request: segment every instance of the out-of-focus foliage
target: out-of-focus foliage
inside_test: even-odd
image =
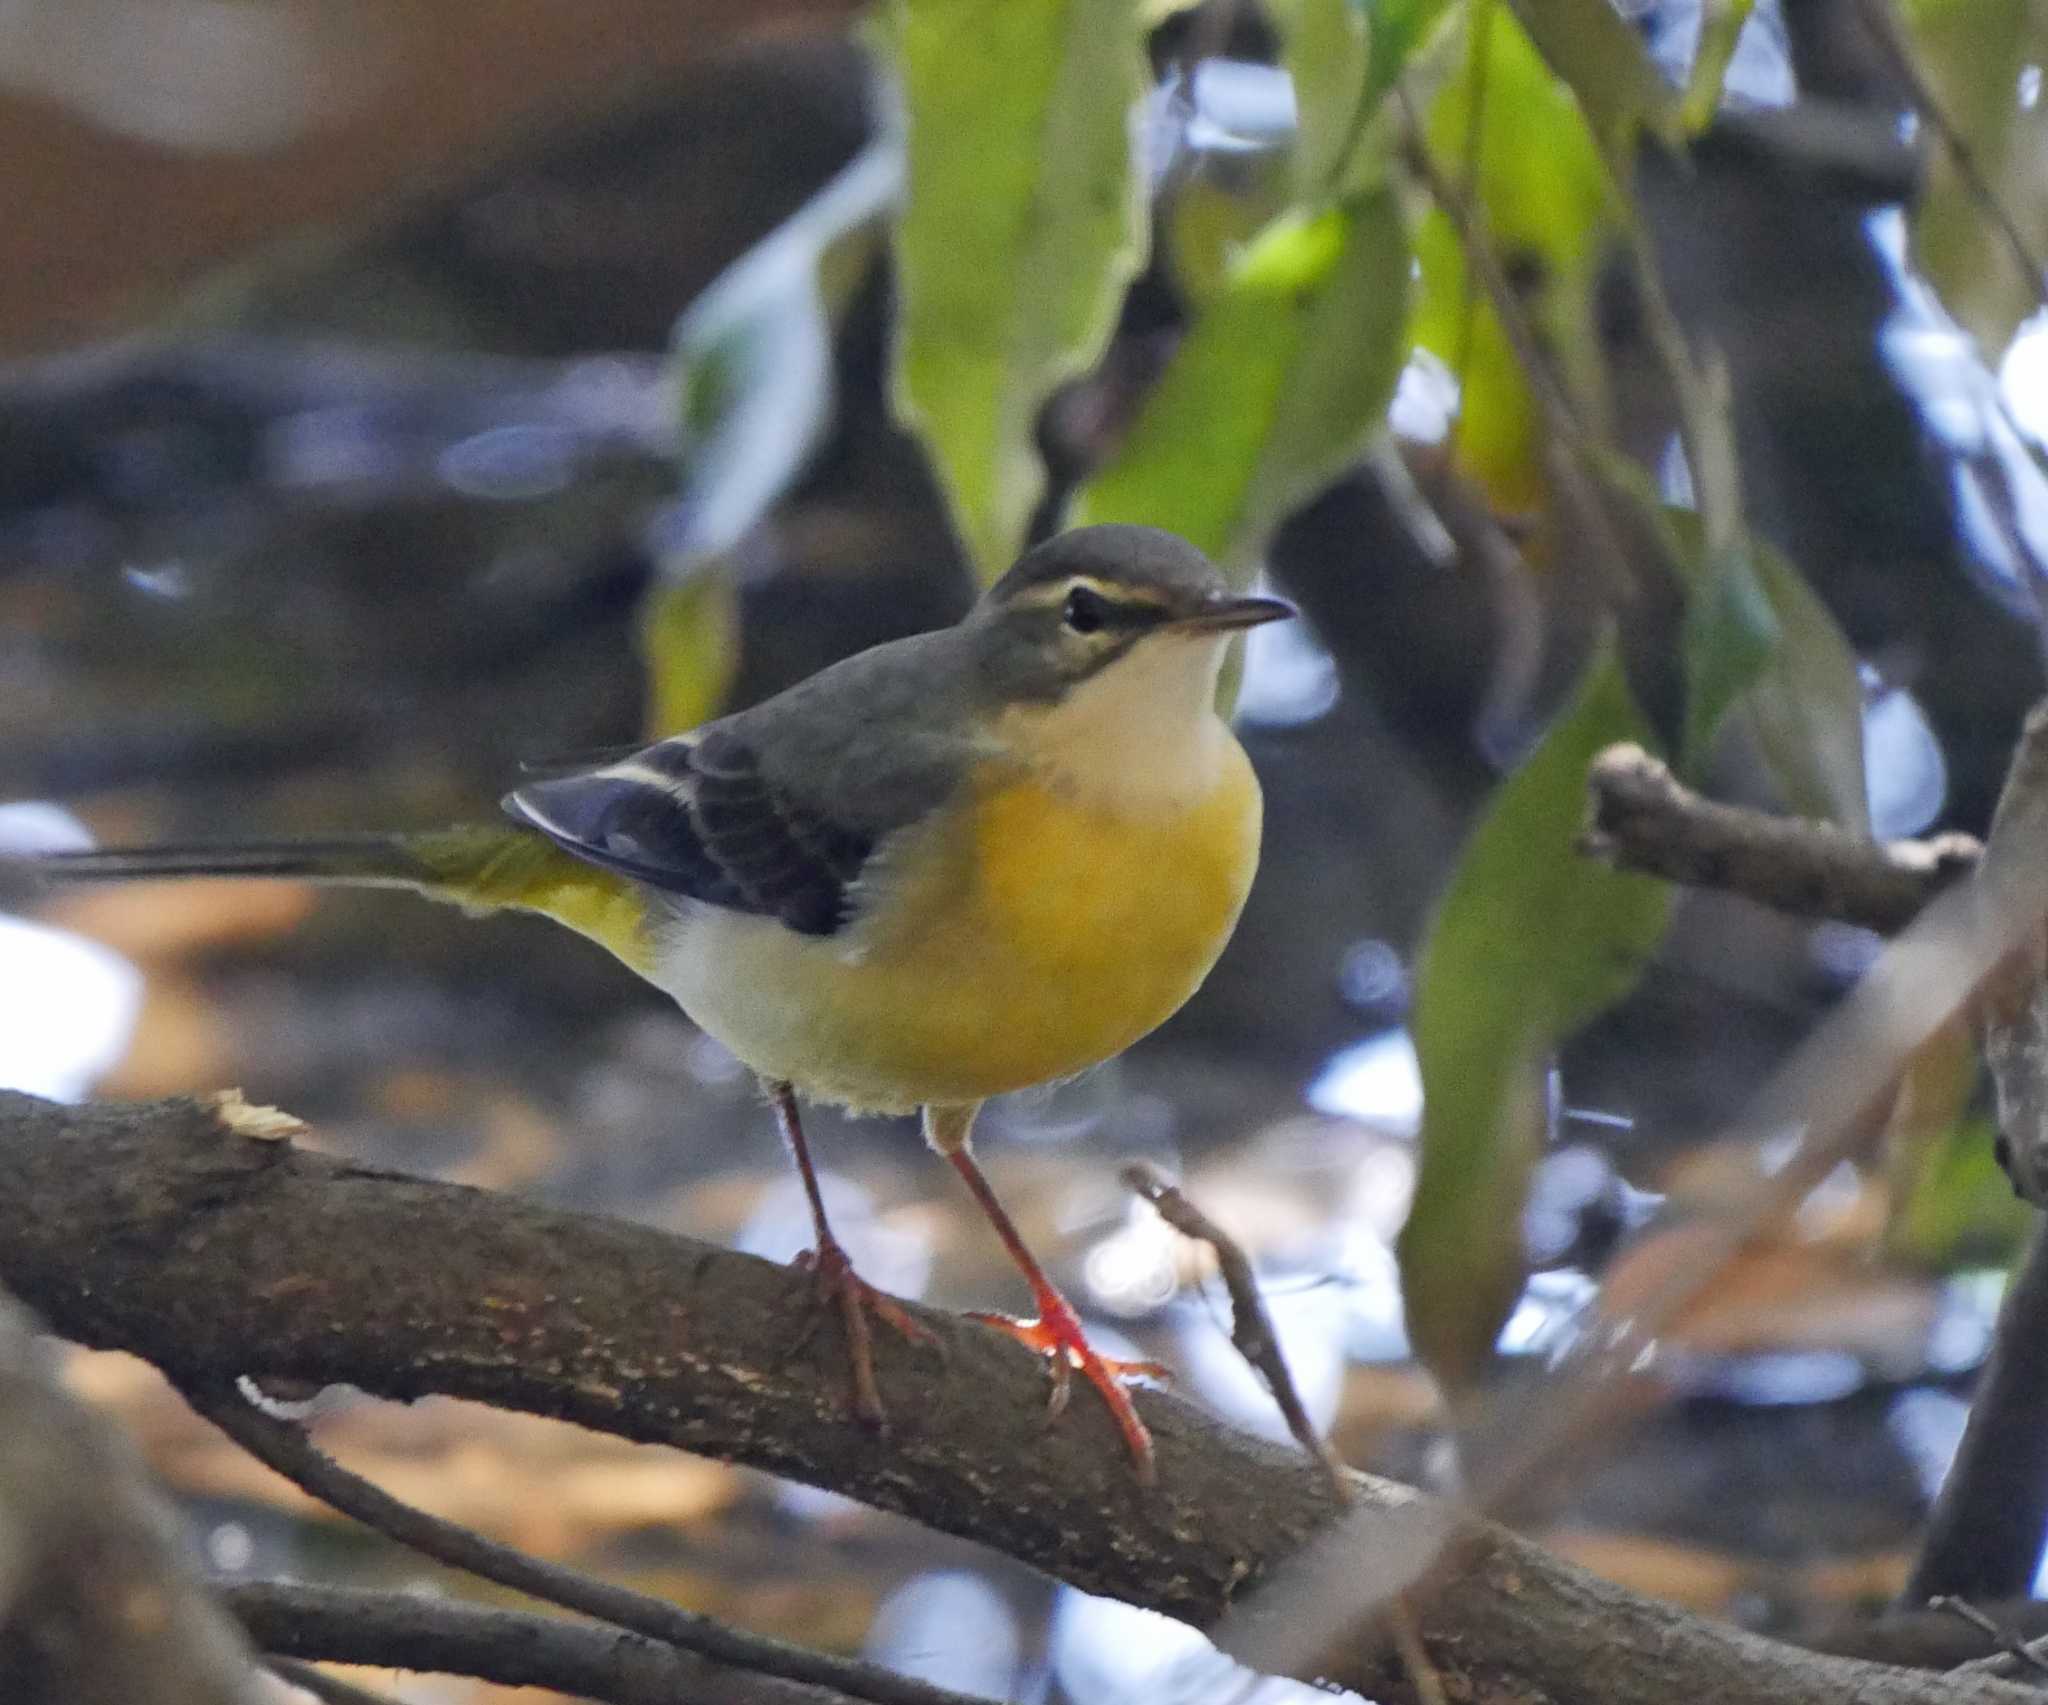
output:
[[[1571,90],[1601,147],[1613,158],[1624,159],[1640,128],[1668,138],[1675,133],[1676,105],[1673,94],[1649,62],[1639,33],[1607,0],[1505,0],[1554,74]]]
[[[1721,101],[1724,80],[1744,28],[1754,9],[1755,0],[1704,0],[1698,45],[1682,105],[1682,130],[1695,136],[1710,123]]]
[[[1968,1259],[2004,1258],[2016,1250],[2033,1214],[1994,1159],[1994,1130],[1988,1117],[1971,1114],[1971,1104],[1981,1076],[1975,1041],[1967,1024],[1959,1021],[1941,1027],[1909,1060],[1885,1131],[1884,1166],[1892,1206],[1886,1241],[1894,1253],[1937,1269]]]
[[[1298,115],[1298,130],[1292,160],[1296,193],[1306,199],[1320,196],[1338,182],[1371,110],[1368,72],[1373,56],[1373,32],[1365,0],[1282,0],[1271,8],[1282,39],[1282,60],[1293,86]]]
[[[1801,813],[1867,832],[1869,816],[1863,745],[1862,694],[1855,659],[1839,627],[1802,576],[1777,549],[1759,540],[1753,547],[1752,568],[1777,630],[1773,649],[1743,702],[1759,745],[1788,804]]]
[[[1599,394],[1593,328],[1593,287],[1613,229],[1607,205],[1611,190],[1596,142],[1571,92],[1553,76],[1515,17],[1495,0],[1477,0],[1467,11],[1464,64],[1443,86],[1426,119],[1426,141],[1441,172],[1462,188],[1532,326],[1544,337],[1566,382],[1582,401]],[[1537,405],[1505,331],[1468,265],[1451,216],[1432,208],[1416,230],[1420,277],[1415,340],[1443,361],[1461,388],[1454,449],[1457,462],[1503,514],[1533,514],[1543,509],[1546,487]]]
[[[1663,930],[1670,898],[1663,884],[1592,863],[1579,854],[1587,766],[1605,745],[1648,738],[1612,651],[1603,649],[1573,703],[1525,764],[1496,791],[1448,886],[1419,963],[1413,1032],[1425,1089],[1421,1167],[1414,1204],[1398,1245],[1409,1334],[1437,1376],[1455,1391],[1483,1366],[1525,1277],[1521,1217],[1530,1171],[1549,1132],[1547,1069],[1556,1042],[1629,990]]]
[[[648,683],[648,733],[661,736],[691,727],[715,713],[730,685],[737,660],[737,609],[729,556],[787,493],[827,432],[835,400],[834,345],[841,317],[879,256],[889,213],[902,190],[903,160],[899,142],[886,135],[870,145],[800,209],[704,290],[677,321],[673,342],[682,471],[678,530],[664,548],[659,577],[642,606],[639,635]]]
[[[1033,4],[989,6],[976,0],[891,0],[885,33],[906,108],[909,194],[894,237],[898,268],[897,386],[904,412],[923,434],[972,560],[991,579],[1015,556],[1044,485],[1035,439],[1038,409],[1053,388],[1094,361],[1114,323],[1120,292],[1142,258],[1142,184],[1135,157],[1135,113],[1145,82],[1143,25],[1130,0],[1034,0]]]
[[[1867,830],[1869,817],[1863,746],[1863,695],[1856,659],[1834,618],[1776,548],[1742,534],[1715,552],[1699,515],[1660,504],[1643,480],[1611,467],[1611,488],[1632,500],[1660,538],[1670,562],[1686,583],[1687,605],[1681,641],[1686,691],[1681,771],[1703,780],[1731,712],[1753,737],[1787,807],[1856,830]]]
[[[1943,115],[1961,136],[1983,180],[2036,259],[2048,248],[2048,104],[2041,99],[2043,67],[2048,65],[2048,7],[2035,0],[1904,0],[1898,11],[1910,31],[1913,51]],[[1931,180],[1913,215],[1915,256],[1954,317],[1976,336],[1986,358],[1996,360],[2020,322],[2042,304],[2042,279],[2027,276],[1991,213],[1938,135],[1929,135]]]
[[[1395,197],[1385,190],[1348,205],[1283,216],[1247,248],[1176,354],[1118,455],[1078,494],[1073,522],[1136,521],[1175,530],[1246,579],[1271,527],[1349,461],[1380,426],[1406,351],[1406,291],[1409,253]]]

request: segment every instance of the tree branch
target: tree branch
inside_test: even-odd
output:
[[[879,1665],[817,1653],[790,1643],[737,1630],[715,1619],[532,1556],[397,1499],[320,1451],[301,1427],[266,1414],[231,1386],[184,1387],[186,1401],[258,1460],[335,1509],[423,1556],[530,1596],[735,1669],[835,1690],[836,1695],[877,1705],[974,1705],[961,1694],[900,1676]]]
[[[1977,866],[1984,850],[1970,835],[1946,834],[1929,840],[1871,843],[1811,819],[1777,816],[1708,800],[1677,781],[1666,765],[1637,745],[1615,745],[1599,755],[1590,771],[1591,818],[1581,849],[1616,866],[1693,886],[1725,889],[1787,913],[1855,924],[1890,935],[1905,927],[1936,893]]]
[[[1375,1553],[1411,1556],[1420,1529],[1440,1534],[1449,1517],[1409,1489],[1359,1475],[1347,1509],[1316,1462],[1233,1432],[1165,1393],[1139,1396],[1158,1448],[1159,1486],[1137,1486],[1107,1415],[1082,1404],[1047,1431],[1040,1363],[1005,1337],[953,1315],[912,1307],[945,1347],[944,1360],[884,1337],[875,1353],[897,1428],[883,1441],[848,1419],[842,1351],[830,1332],[805,1333],[815,1302],[804,1274],[640,1226],[544,1209],[487,1192],[367,1170],[242,1133],[198,1101],[73,1108],[0,1093],[0,1276],[36,1301],[58,1330],[85,1343],[139,1353],[188,1386],[250,1375],[352,1384],[394,1399],[439,1393],[579,1422],[615,1435],[676,1445],[823,1485],[992,1547],[1082,1588],[1150,1607],[1227,1636],[1251,1623],[1244,1601],[1289,1564],[1332,1557],[1348,1590]],[[1448,1687],[1511,1705],[1569,1696],[1583,1705],[1644,1705],[1691,1693],[1728,1705],[1796,1705],[1855,1696],[1868,1705],[2021,1701],[2025,1691],[1993,1680],[1958,1683],[1798,1652],[1604,1584],[1506,1531],[1475,1523],[1456,1560],[1416,1603],[1418,1636]],[[1396,1655],[1350,1649],[1324,1673],[1390,1705],[1416,1696]],[[283,1655],[344,1657],[340,1649],[282,1645],[260,1638]]]
[[[654,1640],[577,1620],[469,1606],[407,1593],[263,1582],[225,1587],[226,1603],[258,1646],[272,1656],[461,1675],[512,1687],[539,1687],[618,1705],[847,1705],[843,1694],[783,1679],[738,1672]]]

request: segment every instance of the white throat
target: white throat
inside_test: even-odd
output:
[[[1055,707],[1016,707],[1004,714],[997,730],[1004,746],[1060,792],[1109,810],[1134,814],[1164,813],[1203,800],[1217,780],[1231,734],[1214,709],[1217,682],[1228,636],[1162,634],[1150,637],[1076,687]]]

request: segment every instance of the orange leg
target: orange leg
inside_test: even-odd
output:
[[[964,1143],[942,1151],[966,1184],[1031,1286],[1039,1315],[1029,1321],[978,1312],[971,1317],[1012,1335],[1046,1357],[1053,1384],[1048,1418],[1058,1417],[1068,1402],[1072,1371],[1079,1370],[1102,1396],[1123,1435],[1141,1483],[1152,1484],[1156,1476],[1152,1437],[1137,1413],[1122,1382],[1136,1378],[1165,1378],[1168,1371],[1159,1363],[1118,1361],[1100,1356],[1088,1342],[1078,1317],[1030,1252]]]
[[[869,1314],[913,1342],[936,1343],[935,1334],[912,1318],[899,1303],[860,1278],[830,1228],[817,1176],[810,1156],[793,1090],[788,1083],[767,1083],[767,1088],[782,1135],[803,1184],[814,1225],[814,1247],[797,1257],[795,1265],[814,1274],[820,1305],[837,1308],[846,1331],[855,1409],[862,1420],[874,1426],[884,1426],[886,1417],[873,1367]]]

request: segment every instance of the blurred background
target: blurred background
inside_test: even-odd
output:
[[[755,701],[851,650],[957,618],[977,588],[923,449],[892,414],[888,383],[900,153],[856,9],[826,0],[476,0],[11,0],[0,21],[0,849],[298,833],[488,817],[522,771]],[[1451,432],[1460,363],[1406,353],[1392,426],[1274,531],[1257,565],[1307,616],[1252,643],[1237,715],[1268,795],[1265,864],[1238,938],[1198,999],[1122,1062],[991,1111],[980,1146],[996,1184],[1108,1348],[1166,1360],[1188,1398],[1279,1437],[1203,1259],[1118,1188],[1124,1159],[1161,1163],[1253,1254],[1308,1406],[1352,1464],[1423,1482],[1436,1472],[1443,1409],[1407,1340],[1393,1248],[1416,1181],[1423,1087],[1406,1021],[1418,945],[1492,785],[1561,703],[1598,627],[1596,551],[1516,498],[1512,472]],[[241,1089],[302,1116],[333,1152],[676,1228],[781,1259],[808,1241],[802,1202],[749,1080],[730,1057],[594,948],[534,919],[471,920],[402,896],[218,883],[86,892],[0,916],[0,1084],[67,1098]],[[1989,347],[1906,257],[1896,161],[1823,162],[1758,121],[1820,94],[1894,122],[1887,91],[1827,4],[1760,0],[1728,42],[1727,125],[1643,166],[1635,190],[1678,314],[1719,340],[1749,514],[1806,576],[1853,649],[1864,799],[1874,833],[1984,826],[2020,714],[2042,685],[2036,614],[2048,349],[2026,303]],[[1660,1397],[1518,1515],[1557,1548],[1642,1589],[1769,1629],[1808,1629],[1891,1596],[1957,1435],[2020,1219],[1969,1101],[1902,1166],[1843,1166],[1780,1239],[1752,1249],[1663,1346]],[[1229,1669],[1195,1634],[830,1497],[709,1462],[442,1401],[395,1407],[328,1393],[319,1437],[397,1495],[746,1625],[852,1651],[991,1697],[1093,1704],[1231,1697]],[[1617,1253],[1638,1285],[1760,1162],[1711,1134],[1872,958],[1872,938],[1692,895],[1636,990],[1563,1048],[1521,1226],[1531,1272],[1485,1380],[1503,1403],[1568,1339]],[[1035,432],[1051,481],[1037,524],[1114,453],[1213,285],[1213,263],[1279,206],[1301,112],[1274,25],[1254,6],[1158,7],[1140,146],[1153,246],[1098,360],[1054,395]],[[133,1425],[218,1571],[471,1590],[306,1507],[125,1358],[75,1354],[71,1378]],[[836,1222],[863,1273],[889,1290],[963,1308],[1020,1304],[1008,1262],[906,1122],[813,1121]],[[1582,243],[1586,338],[1614,441],[1667,481],[1675,403],[1646,373],[1652,330],[1612,234]],[[1703,31],[1691,0],[1652,0],[1632,19],[1655,64],[1684,73]],[[1650,586],[1625,637],[1653,720],[1676,702],[1654,659],[1677,616]],[[1768,766],[1739,743],[1711,772],[1735,796],[1774,798]],[[380,1677],[398,1699],[485,1700],[475,1683]],[[2031,120],[2041,69],[2026,59],[2000,95]],[[1540,242],[1510,256],[1532,296],[1547,288]]]

